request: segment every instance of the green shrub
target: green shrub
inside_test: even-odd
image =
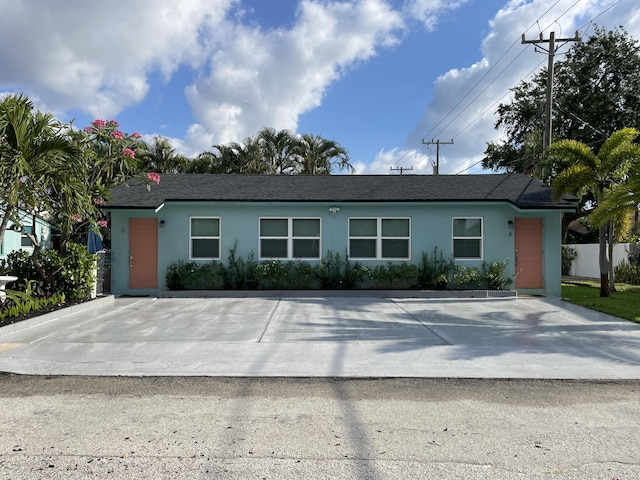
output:
[[[90,254],[85,246],[73,243],[69,243],[67,247],[67,253],[63,256],[55,250],[44,250],[39,252],[39,260],[45,274],[45,278],[41,277],[32,257],[28,252],[22,251],[10,252],[5,259],[0,260],[0,272],[17,276],[18,280],[9,286],[15,290],[26,291],[28,281],[37,280],[37,287],[30,287],[37,297],[50,297],[57,294],[64,294],[67,299],[74,300],[90,298],[95,281],[96,255]]]
[[[68,243],[66,256],[60,256],[57,251],[47,250],[44,256],[47,260],[50,271],[56,270],[54,291],[57,293],[63,293],[65,297],[71,300],[76,300],[90,298],[96,278],[95,270],[96,266],[97,256],[88,252],[86,246],[74,243]]]
[[[484,261],[483,264],[481,278],[481,282],[484,286],[486,288],[493,290],[501,290],[512,283],[512,278],[506,276],[506,267],[508,264],[508,260],[506,259],[500,262],[492,262],[488,264]]]
[[[247,266],[245,261],[241,258],[237,258],[236,255],[237,242],[231,250],[230,248],[230,253],[227,259],[227,266],[223,268],[223,275],[225,288],[243,288],[246,283],[246,274]]]
[[[299,261],[282,262],[278,260],[257,262],[251,253],[246,260],[236,257],[235,247],[230,252],[227,266],[214,262],[203,264],[179,261],[168,266],[166,276],[166,285],[171,290],[198,289],[276,289],[281,290],[304,289],[379,289],[453,288],[460,289],[481,288],[502,289],[512,281],[505,276],[507,260],[483,265],[482,274],[475,268],[456,266],[452,260],[447,260],[436,250],[429,256],[424,253],[422,264],[418,266],[405,262],[366,267],[358,262],[352,263],[347,258],[329,251],[323,259],[315,265]]]
[[[222,264],[215,262],[216,261],[203,264],[199,264],[193,261],[187,262],[181,260],[168,266],[165,280],[167,287],[171,290],[200,290],[205,289],[210,290],[223,288],[225,285],[225,270]]]
[[[167,272],[165,278],[165,282],[168,289],[174,291],[185,290],[185,283],[184,279],[185,275],[185,263],[181,260],[177,262],[172,264],[167,267]]]
[[[370,279],[370,284],[373,289],[414,289],[419,286],[420,270],[416,265],[404,263],[396,264],[390,262],[385,265],[378,265],[371,270]]]
[[[442,250],[438,251],[437,245],[431,255],[424,252],[422,254],[421,268],[419,274],[419,285],[421,288],[430,289],[434,288],[440,290],[446,288],[450,276],[456,267],[453,258],[445,259]]]
[[[624,261],[614,268],[614,277],[616,282],[626,283],[633,285],[640,285],[640,264],[632,264],[626,261]]]
[[[343,272],[347,269],[346,265],[348,260],[343,261],[338,253],[334,254],[328,250],[326,255],[320,262],[318,266],[317,275],[320,281],[321,288],[326,289],[331,289],[346,288],[343,283],[344,278]]]
[[[455,266],[450,279],[448,286],[453,289],[459,290],[476,289],[480,288],[482,281],[480,273],[477,268],[473,267]]]

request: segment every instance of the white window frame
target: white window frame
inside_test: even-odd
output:
[[[320,260],[322,257],[322,218],[320,217],[297,216],[293,217],[281,216],[267,216],[258,218],[258,247],[260,260]],[[262,253],[262,240],[271,240],[269,239],[282,240],[286,240],[287,246],[287,257],[265,257]],[[287,236],[263,236],[260,231],[262,220],[287,220]],[[318,236],[293,236],[293,222],[296,220],[317,220],[319,223],[319,232]],[[294,240],[314,240],[318,242],[318,257],[294,257]]]
[[[189,216],[189,260],[196,261],[221,260],[221,249],[222,223],[220,217],[212,216]],[[214,257],[193,257],[193,239],[218,239],[218,255]],[[218,236],[196,236],[192,235],[192,220],[196,219],[218,220]]]
[[[407,261],[411,260],[411,234],[412,232],[411,217],[393,217],[389,216],[377,217],[370,217],[361,216],[357,217],[348,217],[348,250],[349,258],[355,261],[383,260],[387,261]],[[406,240],[408,244],[408,257],[382,257],[382,240]],[[408,220],[409,232],[408,237],[390,236],[382,236],[382,224],[383,220]],[[351,240],[376,240],[376,257],[351,257]],[[351,236],[351,220],[376,220],[376,236]]]
[[[483,260],[484,256],[484,218],[481,216],[458,216],[456,217],[452,217],[451,229],[452,235],[452,256],[454,260],[471,261]],[[455,240],[479,240],[480,247],[479,245],[480,257],[455,257]],[[455,220],[480,220],[480,236],[455,236],[454,231]]]
[[[32,225],[25,225],[27,226],[22,226],[22,228],[19,233],[20,233],[20,250],[33,250],[33,243],[27,234],[33,235],[33,229]]]

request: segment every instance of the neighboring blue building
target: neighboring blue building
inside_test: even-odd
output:
[[[24,250],[29,252],[33,252],[33,245],[29,237],[18,231],[11,229],[12,222],[9,226],[5,233],[2,243],[0,243],[0,258],[5,258],[11,252],[17,250]],[[51,248],[52,242],[52,224],[36,216],[35,221],[35,231],[39,238],[42,249],[47,249]],[[33,217],[25,213],[21,213],[21,222],[27,232],[31,234],[34,228]]]
[[[462,265],[481,267],[483,262],[508,260],[507,274],[516,277],[515,286],[518,292],[558,296],[561,288],[561,221],[563,212],[575,211],[575,199],[552,202],[550,187],[521,174],[445,176],[391,175],[319,175],[315,176],[259,175],[162,174],[161,183],[149,191],[143,184],[117,187],[106,209],[111,215],[112,269],[112,293],[156,295],[166,288],[164,281],[167,267],[177,261],[225,261],[231,248],[237,247],[237,255],[245,257],[252,253],[259,260],[301,260],[317,263],[327,251],[348,255],[351,260],[373,265],[390,262],[420,263],[423,252],[432,253],[436,247]]]

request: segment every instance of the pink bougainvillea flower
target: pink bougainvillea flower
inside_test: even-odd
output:
[[[160,183],[160,175],[157,173],[150,172],[146,174],[146,176],[149,180],[158,184]]]
[[[122,139],[123,137],[123,133],[119,130],[114,130],[114,131],[110,133],[110,136],[116,139]]]
[[[82,217],[81,216],[77,214],[74,214],[70,216],[71,220],[73,220],[75,222],[80,222],[82,221]]]
[[[119,125],[119,123],[115,120],[110,120],[108,123],[109,126],[114,127],[118,127]]]
[[[141,134],[137,132],[135,132],[130,136],[135,139],[139,139],[141,138]]]
[[[102,205],[104,203],[103,199],[102,199],[98,197],[95,197],[92,199],[94,203],[98,205]]]
[[[89,134],[93,133],[94,129],[95,128],[91,126],[88,126],[84,127],[84,132]]]
[[[129,157],[134,158],[135,156],[135,151],[129,148],[123,148],[122,150],[122,154]]]
[[[106,122],[104,120],[100,119],[97,119],[92,122],[92,125],[97,128],[103,128],[106,126]]]
[[[107,220],[101,219],[103,220],[98,220],[97,223],[98,226],[105,228],[109,225],[108,224]]]

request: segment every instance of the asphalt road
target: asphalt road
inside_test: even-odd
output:
[[[142,479],[221,478],[228,479],[524,479],[627,480],[640,478],[640,381],[610,381],[606,382],[527,380],[415,379],[180,378],[66,377],[19,376],[5,374],[0,376],[0,479],[58,479],[81,478]]]

